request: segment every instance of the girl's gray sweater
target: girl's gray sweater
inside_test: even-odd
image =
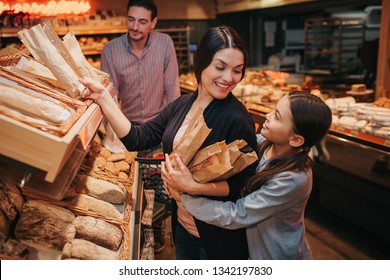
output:
[[[312,259],[311,251],[305,236],[304,212],[312,187],[312,173],[310,169],[308,172],[284,172],[277,174],[259,189],[240,199],[235,202],[229,201],[224,202],[186,195],[182,195],[182,203],[189,212],[198,219],[214,225],[229,229],[236,229],[245,227],[247,236],[250,259],[263,259],[267,260],[276,259]],[[261,170],[267,165],[268,161],[262,156],[256,171]],[[260,137],[259,141],[265,139]]]

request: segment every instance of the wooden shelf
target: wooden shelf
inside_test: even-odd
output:
[[[80,145],[85,150],[93,139],[103,117],[99,106],[93,103],[72,127],[67,134],[62,137],[56,136],[15,120],[4,115],[0,115],[0,154],[4,156],[45,172],[46,172],[45,180],[49,182],[53,182],[77,146]]]

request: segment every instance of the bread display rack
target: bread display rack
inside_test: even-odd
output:
[[[52,135],[23,123],[17,121],[4,115],[0,115],[0,153],[1,155],[25,164],[29,166],[46,172],[45,180],[49,182],[53,182],[69,158],[77,152],[77,147],[85,150],[93,138],[103,118],[100,108],[95,104],[91,104],[87,110],[63,137]]]

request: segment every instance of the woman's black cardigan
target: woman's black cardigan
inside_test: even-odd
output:
[[[174,138],[184,119],[197,96],[197,91],[194,94],[184,95],[172,102],[153,119],[140,126],[132,126],[129,134],[120,139],[129,151],[134,151],[145,150],[160,144],[162,142],[164,153],[170,154],[172,150]],[[257,150],[254,122],[243,104],[230,92],[225,99],[221,100],[214,99],[207,107],[204,111],[204,118],[207,125],[212,130],[200,148],[206,147],[216,142],[225,140],[227,144],[239,139],[244,139],[253,150]],[[228,230],[211,225],[195,219],[195,222],[209,259],[247,259],[248,255],[245,228],[237,230]],[[228,197],[208,197],[216,200],[227,201],[235,201],[240,195],[240,191],[249,177],[255,174],[257,161],[244,170],[228,179],[229,193]],[[173,234],[177,223],[177,205],[173,202],[172,217],[172,230]]]

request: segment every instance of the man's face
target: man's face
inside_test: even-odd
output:
[[[142,7],[133,6],[128,9],[128,19],[127,24],[129,36],[132,41],[140,41],[148,37],[148,36],[151,31],[155,26],[157,22],[157,17],[152,20],[151,17],[151,11],[148,10]]]

